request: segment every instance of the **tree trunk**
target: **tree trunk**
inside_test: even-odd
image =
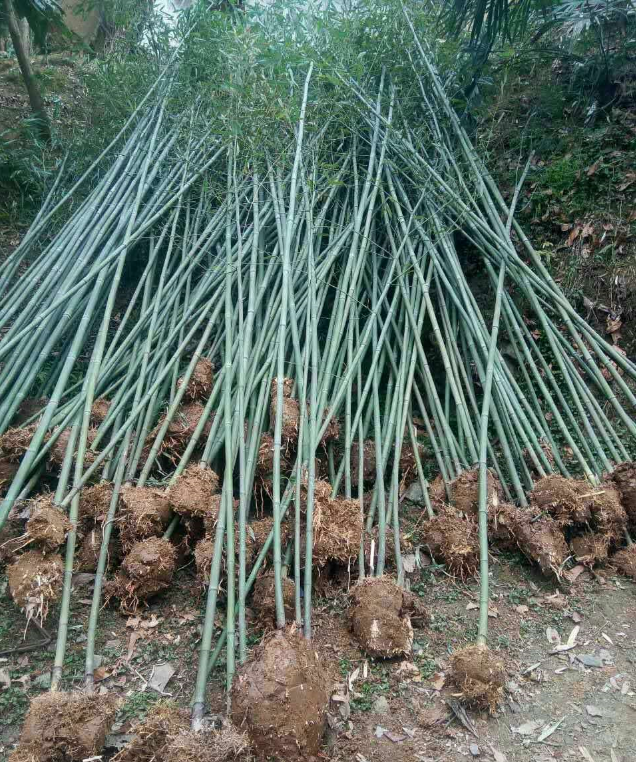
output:
[[[31,109],[38,123],[38,129],[43,140],[48,143],[51,138],[50,125],[38,87],[34,77],[29,58],[26,52],[23,42],[18,21],[13,4],[13,0],[4,0],[5,13],[12,42],[18,61],[29,98]]]

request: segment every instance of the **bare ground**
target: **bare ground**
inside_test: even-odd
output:
[[[475,758],[513,762],[572,760],[623,762],[636,759],[636,737],[632,731],[636,715],[636,640],[634,584],[615,577],[584,573],[568,589],[542,578],[516,557],[500,559],[493,565],[490,643],[507,663],[509,674],[505,704],[494,717],[468,709],[462,720],[449,708],[458,696],[448,677],[450,653],[475,639],[477,619],[477,584],[456,582],[440,568],[426,566],[411,573],[411,586],[430,607],[432,622],[416,632],[413,659],[381,662],[365,658],[348,629],[345,589],[319,602],[315,617],[314,642],[333,678],[334,688],[323,759],[358,762],[415,760],[445,762]],[[112,740],[118,741],[161,695],[149,685],[167,663],[176,671],[162,691],[188,707],[194,682],[202,605],[192,593],[193,581],[190,567],[180,571],[170,591],[136,617],[126,617],[109,608],[102,612],[97,651],[102,660],[95,674],[102,692],[116,693],[125,699]],[[0,669],[11,678],[11,688],[0,682],[0,760],[5,759],[17,737],[28,699],[45,689],[53,654],[50,646],[1,657]],[[81,686],[91,579],[85,575],[78,577],[66,665],[66,688]],[[30,627],[23,642],[24,621],[3,590],[0,602],[0,650],[37,640],[40,635]],[[212,674],[209,696],[210,710],[220,712],[224,704],[222,663]],[[575,627],[570,649],[553,654],[560,642],[565,647]],[[255,643],[261,634],[254,629],[250,642]],[[47,626],[53,632],[56,623],[52,617]]]

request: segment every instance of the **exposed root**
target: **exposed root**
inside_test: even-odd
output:
[[[502,661],[485,646],[477,645],[471,645],[455,653],[451,660],[451,669],[453,682],[461,692],[461,700],[468,705],[487,710],[493,715],[503,699],[504,687],[506,679],[505,667]]]
[[[358,583],[351,591],[352,606],[350,612],[351,627],[362,648],[371,656],[381,658],[393,658],[401,655],[406,656],[410,654],[413,641],[413,629],[407,612],[412,603],[410,598],[404,606],[403,590],[387,577],[369,577]]]
[[[146,487],[124,486],[120,492],[121,514],[119,523],[122,543],[126,550],[138,542],[147,538],[160,536],[168,525],[170,518],[170,502],[166,493],[157,489]]]
[[[441,474],[439,474],[428,484],[428,491],[430,499],[434,509],[438,511],[446,505],[448,501],[445,484]]]
[[[200,732],[184,730],[169,738],[163,762],[230,762],[236,760],[247,762],[253,758],[250,752],[250,743],[246,733],[240,733],[231,723],[227,722],[219,729]]]
[[[188,710],[179,708],[171,702],[161,701],[154,705],[144,720],[136,724],[132,729],[133,737],[129,744],[113,757],[112,762],[162,762],[167,759],[166,754],[170,738],[183,731],[188,731],[190,724]]]
[[[512,550],[518,547],[514,533],[514,528],[518,515],[518,509],[513,505],[505,503],[500,503],[490,509],[488,518],[489,526],[489,541],[492,545],[500,550]]]
[[[185,391],[184,398],[190,401],[201,400],[206,400],[211,392],[214,380],[213,367],[212,362],[206,358],[202,358],[197,361]],[[177,384],[179,389],[183,384],[183,378],[180,378]]]
[[[256,579],[253,590],[252,605],[260,625],[268,630],[276,625],[275,585],[273,573],[262,574]],[[286,623],[292,623],[295,618],[295,584],[290,578],[284,577],[282,581],[283,585],[283,599]]]
[[[211,468],[198,465],[188,466],[169,488],[167,492],[167,496],[173,509],[180,515],[210,519],[214,513],[214,522],[219,511],[212,503],[212,499],[219,491],[219,477]]]
[[[260,760],[271,759],[299,762],[320,754],[321,739],[325,729],[330,690],[330,685],[324,673],[318,656],[311,644],[293,632],[285,633],[278,631],[267,637],[255,651],[249,661],[239,669],[232,688],[232,719],[238,729],[246,731]]]
[[[48,613],[50,603],[60,598],[64,567],[61,556],[53,554],[45,555],[40,550],[31,550],[18,557],[16,561],[7,568],[7,574],[9,590],[14,601],[19,608],[24,611],[28,619],[34,618],[41,622],[45,619]]]
[[[45,553],[56,550],[64,543],[67,533],[71,530],[72,526],[66,514],[53,503],[54,494],[42,495],[33,502],[33,511],[26,525],[27,533],[31,541],[35,542]]]
[[[87,695],[79,692],[67,693],[44,693],[32,699],[30,708],[26,716],[20,738],[20,747],[39,752],[34,758],[39,762],[78,762],[99,755],[103,748],[107,733],[113,723],[120,699],[112,695],[105,696]]]

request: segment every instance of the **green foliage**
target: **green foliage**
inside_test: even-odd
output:
[[[8,726],[17,725],[21,723],[29,704],[29,700],[27,695],[22,689],[11,687],[3,690],[0,694],[0,726]]]
[[[121,724],[135,720],[143,720],[146,716],[152,707],[160,698],[159,694],[152,691],[146,692],[135,692],[126,698],[126,700],[119,710],[117,716],[117,722]]]

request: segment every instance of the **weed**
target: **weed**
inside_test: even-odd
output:
[[[0,692],[0,726],[9,726],[16,725],[21,723],[29,705],[29,700],[27,696],[21,689],[10,687]]]
[[[128,696],[123,706],[120,709],[117,716],[117,721],[122,724],[137,719],[144,719],[155,702],[161,697],[154,692],[135,692]]]

